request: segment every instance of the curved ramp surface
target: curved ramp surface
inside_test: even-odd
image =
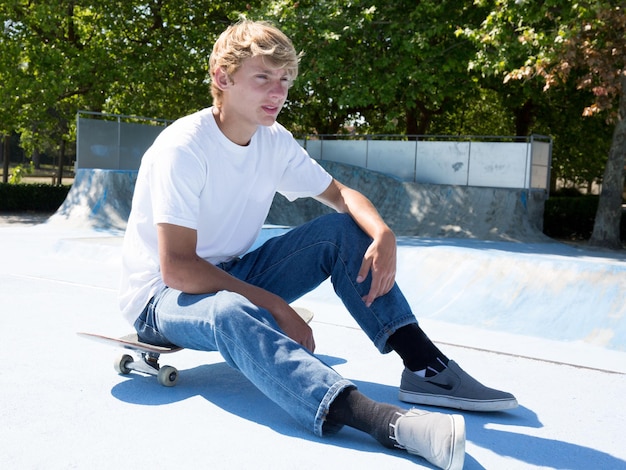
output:
[[[331,162],[320,162],[337,180],[365,194],[377,208],[385,220],[397,235],[442,238],[466,238],[501,241],[534,242],[546,242],[552,240],[542,233],[545,194],[541,192],[530,192],[520,189],[486,188],[402,182],[392,177],[360,168]],[[271,224],[294,226],[330,210],[312,199],[300,200],[290,203],[283,196],[277,195],[267,220]]]
[[[74,182],[64,202],[52,217],[48,218],[48,223],[58,224],[62,223],[76,226],[124,230],[129,216],[134,188],[138,172],[134,170],[79,169],[75,176]]]
[[[339,181],[364,193],[373,203],[397,235],[444,238],[466,238],[501,241],[534,242],[551,241],[541,232],[544,198],[543,193],[530,193],[521,189],[484,188],[413,183],[403,182],[388,176],[361,168],[330,162],[320,162]],[[72,187],[64,203],[50,219],[49,223],[67,223],[77,226],[125,230],[138,171],[90,169],[79,169]],[[303,199],[290,203],[284,197],[277,195],[266,220],[268,224],[290,226],[297,225],[332,210],[311,199]]]

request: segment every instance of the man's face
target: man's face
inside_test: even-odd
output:
[[[268,59],[263,61],[263,57],[258,56],[244,60],[240,67],[231,77],[231,82],[225,93],[226,102],[231,109],[236,111],[246,121],[253,122],[257,125],[269,126],[274,123],[286,100],[292,82],[285,69],[272,67]]]

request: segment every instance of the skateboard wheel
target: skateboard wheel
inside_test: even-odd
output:
[[[126,375],[130,373],[131,369],[126,366],[134,361],[133,357],[127,354],[123,354],[116,360],[114,364],[114,368],[119,374]]]
[[[178,370],[171,366],[164,366],[160,368],[157,377],[157,379],[160,384],[164,386],[171,387],[175,385],[178,379]]]

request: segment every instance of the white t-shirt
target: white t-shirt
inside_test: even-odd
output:
[[[168,223],[198,230],[197,254],[212,264],[228,261],[245,253],[255,241],[267,216],[275,193],[279,192],[292,201],[300,197],[312,197],[321,194],[330,184],[332,177],[310,157],[287,130],[277,123],[269,127],[259,126],[247,147],[237,145],[224,136],[217,126],[211,107],[177,120],[161,133],[143,157],[136,182],[130,215],[124,239],[122,272],[120,292],[120,307],[125,318],[133,323],[155,293],[164,286],[160,273],[156,228],[157,223]]]

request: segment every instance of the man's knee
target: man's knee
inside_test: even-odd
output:
[[[268,311],[255,305],[242,295],[228,291],[220,291],[215,296],[215,301],[212,314],[216,324],[227,322],[241,324],[251,320],[256,320],[267,324],[275,322],[272,316]]]
[[[341,213],[334,213],[322,217],[326,219],[324,222],[332,230],[336,233],[338,238],[348,243],[358,243],[360,241],[368,245],[371,243],[371,239],[357,224],[350,215]]]

